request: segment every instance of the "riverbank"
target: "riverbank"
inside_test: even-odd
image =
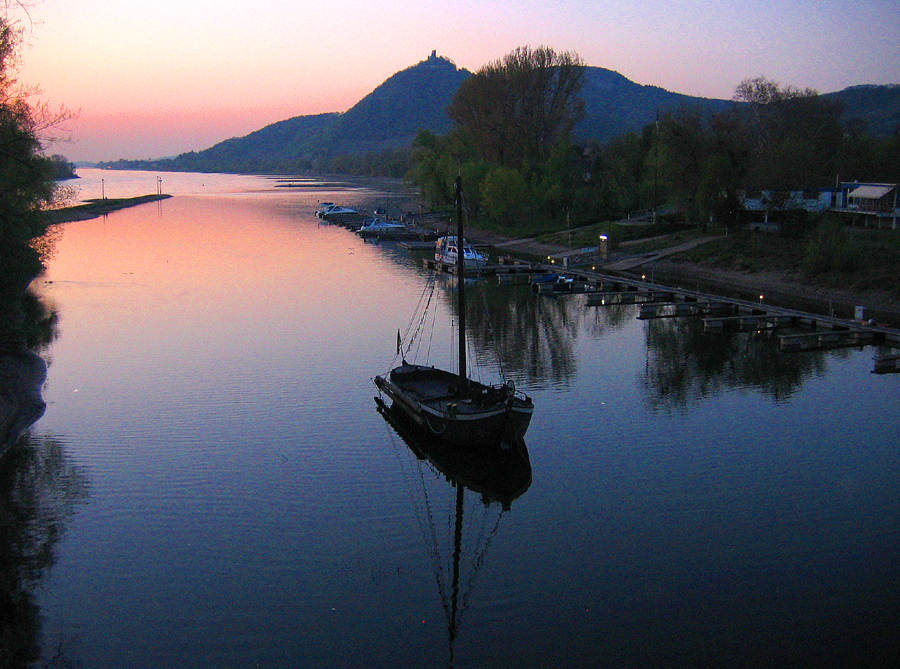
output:
[[[690,262],[675,260],[665,260],[654,264],[652,271],[655,281],[675,286],[740,297],[752,301],[760,300],[761,295],[764,302],[780,306],[799,309],[823,315],[833,315],[839,318],[851,319],[856,317],[856,307],[865,307],[865,318],[893,327],[900,327],[900,303],[883,291],[861,291],[821,286],[800,281],[786,273],[769,271],[752,273],[704,267]]]
[[[634,278],[647,277],[657,283],[757,301],[762,294],[764,301],[770,304],[849,319],[855,317],[856,306],[865,307],[867,317],[893,327],[900,327],[900,301],[887,292],[872,290],[867,291],[828,287],[802,281],[795,273],[772,271],[743,272],[710,267],[684,260],[680,255],[695,247],[696,243],[686,244],[678,243],[654,251],[654,259],[648,262],[646,254],[630,254],[620,249],[612,254],[609,261],[602,263],[592,260],[591,266],[602,272]],[[542,262],[549,257],[561,258],[570,255],[578,255],[581,250],[528,238],[511,239],[492,231],[470,227],[466,237],[494,248],[500,252]],[[709,241],[716,238],[710,237],[699,242]]]
[[[98,199],[88,200],[84,204],[53,210],[47,212],[50,225],[92,219],[120,210],[152,202],[164,200],[173,197],[167,194],[154,194],[128,198],[108,199]]]
[[[47,369],[45,361],[38,355],[24,348],[16,351],[0,353],[0,458],[16,442],[23,432],[43,415],[46,405],[42,397],[42,387],[46,379]]]

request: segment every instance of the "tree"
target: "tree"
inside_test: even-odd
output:
[[[55,170],[52,160],[43,156],[45,133],[72,116],[66,110],[52,113],[46,104],[31,105],[28,100],[36,92],[20,86],[15,76],[19,50],[22,40],[22,30],[5,15],[0,17],[0,239],[5,245],[29,240],[43,231],[40,221],[40,211],[53,201]]]
[[[57,180],[62,180],[71,179],[76,177],[75,169],[75,165],[62,155],[55,154],[49,157],[54,171],[54,178]]]
[[[536,49],[521,47],[499,60],[491,62],[461,84],[448,109],[450,118],[469,132],[480,157],[506,167],[519,168],[540,163],[548,159],[554,146],[569,135],[584,113],[584,103],[578,96],[583,85],[585,66],[578,55],[570,52],[557,53],[550,47],[542,46]]]
[[[710,135],[706,121],[698,109],[683,108],[675,112],[664,114],[658,125],[659,131],[656,140],[659,147],[658,170],[666,192],[674,204],[685,211],[688,219],[695,219],[698,214],[697,196],[704,166],[709,160],[711,152]],[[648,154],[648,159],[654,159],[656,152]],[[648,179],[656,177],[652,174],[648,174]]]
[[[518,219],[524,218],[528,214],[529,190],[528,186],[520,171],[508,167],[496,166],[485,176],[481,188],[481,194],[488,214],[506,226],[514,225]]]
[[[23,35],[22,29],[5,14],[0,14],[0,348],[15,347],[23,344],[25,337],[23,330],[23,306],[28,285],[42,269],[39,254],[28,243],[46,230],[41,211],[53,202],[55,194],[55,173],[53,161],[43,155],[45,133],[70,116],[67,112],[51,113],[45,104],[32,105],[28,101],[35,91],[21,87],[16,80],[16,66]]]
[[[756,188],[794,190],[820,186],[833,180],[837,169],[837,160],[844,137],[841,105],[822,98],[813,88],[801,89],[791,86],[782,87],[777,83],[759,77],[742,81],[735,89],[734,101],[746,103],[748,110],[748,131],[754,142],[755,157],[748,179]]]

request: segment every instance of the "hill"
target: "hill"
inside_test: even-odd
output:
[[[460,85],[470,74],[466,69],[459,69],[450,61],[432,53],[428,59],[393,75],[348,111],[337,118],[330,132],[325,150],[332,155],[382,150],[408,145],[422,127],[440,135],[449,131],[451,123],[445,111]]]
[[[342,156],[357,156],[407,148],[421,128],[441,135],[451,128],[446,110],[458,87],[471,73],[433,52],[429,58],[393,75],[346,112],[294,117],[265,127],[246,136],[227,140],[202,151],[183,154],[175,158],[153,161],[120,161],[100,164],[110,168],[249,173],[272,172],[299,172],[326,169]],[[587,67],[582,96],[585,102],[586,116],[576,129],[577,139],[606,142],[630,131],[639,132],[656,117],[657,112],[687,105],[713,112],[735,103],[724,100],[686,96],[654,86],[640,85],[613,71],[598,67]],[[900,86],[856,86],[825,96],[843,102],[846,120],[861,123],[868,132],[876,136],[890,136],[900,125]]]
[[[576,128],[577,139],[607,142],[630,131],[639,132],[656,118],[657,111],[661,112],[685,106],[698,107],[709,112],[719,111],[732,103],[728,101],[695,97],[674,93],[658,87],[640,85],[614,71],[599,67],[586,67],[585,82],[581,95],[585,102],[586,116]]]
[[[823,97],[840,102],[843,106],[845,121],[861,124],[864,132],[876,137],[889,137],[900,129],[900,85],[862,85],[849,87],[839,92],[825,94]]]

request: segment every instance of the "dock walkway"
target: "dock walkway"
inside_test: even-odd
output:
[[[880,325],[816,314],[765,304],[763,300],[757,303],[642,281],[625,279],[592,271],[566,271],[553,266],[543,266],[544,270],[562,273],[572,280],[568,284],[534,284],[537,293],[588,293],[588,306],[608,306],[618,304],[637,304],[641,306],[638,318],[644,320],[661,318],[698,317],[703,319],[704,329],[711,331],[774,331],[779,335],[781,351],[794,351],[867,345],[879,345],[900,351],[900,330]],[[879,357],[881,360],[895,362],[894,353]]]

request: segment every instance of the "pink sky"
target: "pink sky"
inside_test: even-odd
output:
[[[830,92],[861,83],[900,83],[900,28],[894,0],[857,3],[841,0],[813,4],[786,0],[649,1],[545,0],[422,0],[418,2],[341,0],[258,0],[253,4],[212,0],[160,0],[152,4],[104,0],[44,0],[30,10],[34,24],[24,50],[20,81],[42,88],[41,100],[81,112],[66,130],[72,141],[49,148],[74,160],[163,157],[200,149],[293,116],[346,110],[391,75],[426,58],[433,50],[472,71],[520,46],[542,44],[577,52],[588,64],[616,70],[633,81],[691,95],[729,99],[736,84],[746,77],[763,76],[787,84]]]

